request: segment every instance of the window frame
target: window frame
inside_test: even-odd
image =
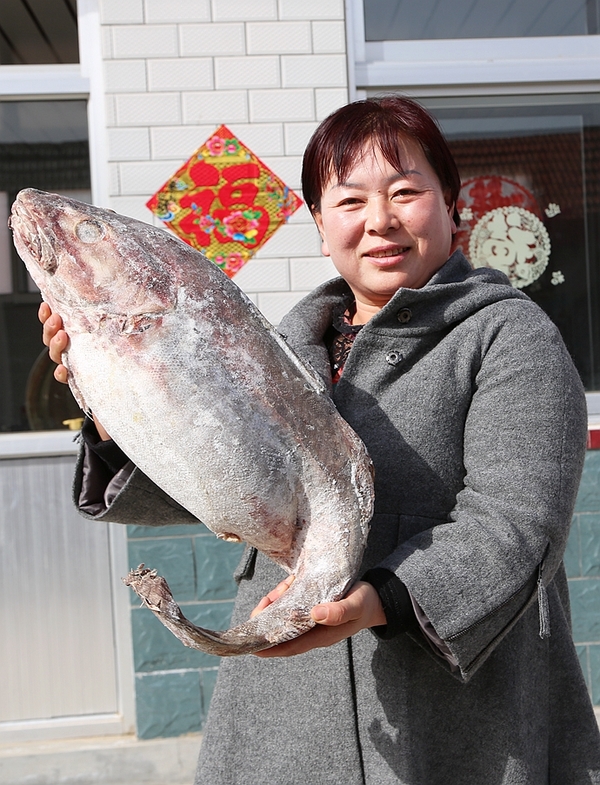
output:
[[[87,99],[88,129],[92,199],[95,205],[109,207],[108,167],[103,69],[100,16],[98,0],[78,0],[78,27],[80,62],[75,64],[21,65],[0,65],[0,101],[16,100]]]
[[[348,28],[348,48],[351,97],[362,98],[365,90],[401,88],[408,92],[423,95],[440,95],[450,89],[454,95],[483,94],[498,90],[505,92],[528,92],[533,88],[547,92],[594,92],[600,90],[600,35],[508,38],[448,39],[369,42],[365,40],[364,0],[346,0],[346,13]]]

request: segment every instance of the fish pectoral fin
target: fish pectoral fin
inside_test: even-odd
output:
[[[124,336],[137,335],[155,327],[159,327],[162,323],[164,315],[164,311],[135,313],[116,313],[105,311],[98,313],[89,308],[90,333],[96,330],[103,331],[110,330]]]
[[[141,564],[122,581],[129,585],[161,622],[186,646],[217,656],[232,656],[256,652],[294,638],[307,631],[315,625],[309,614],[313,604],[299,604],[290,589],[256,616],[231,629],[223,631],[208,630],[195,625],[186,618],[175,601],[165,579]]]
[[[143,314],[123,315],[118,318],[119,328],[119,332],[124,335],[134,335],[142,333],[151,328],[161,326],[163,313],[145,313]]]

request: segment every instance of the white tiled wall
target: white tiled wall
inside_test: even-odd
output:
[[[119,212],[159,225],[144,203],[219,125],[224,123],[291,187],[299,192],[302,151],[319,121],[348,100],[344,8],[344,0],[168,0],[100,0],[107,108],[111,206]],[[288,309],[309,290],[336,274],[329,260],[321,257],[319,238],[307,208],[302,207],[234,278],[273,323],[277,323]]]

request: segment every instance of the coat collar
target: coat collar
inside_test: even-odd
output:
[[[424,287],[417,289],[400,288],[386,306],[370,320],[369,327],[374,330],[397,330],[400,311],[407,308],[410,312],[410,320],[403,323],[405,333],[411,335],[427,333],[450,327],[490,304],[509,299],[529,299],[525,294],[511,286],[509,280],[502,272],[489,268],[473,269],[461,251],[456,251]]]
[[[423,336],[448,328],[488,305],[506,299],[529,299],[526,295],[511,286],[507,277],[499,271],[489,268],[473,269],[461,251],[456,251],[424,287],[417,289],[400,288],[385,307],[371,319],[361,333],[396,334],[400,328],[405,336]],[[333,310],[343,296],[352,294],[348,284],[340,277],[322,284],[297,304],[281,322],[280,330],[290,345],[330,385],[329,359],[323,343],[323,336],[331,324]]]

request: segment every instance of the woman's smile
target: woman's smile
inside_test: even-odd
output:
[[[389,246],[387,247],[372,249],[364,253],[363,256],[379,260],[390,260],[390,262],[394,262],[396,258],[409,251],[408,247]]]

